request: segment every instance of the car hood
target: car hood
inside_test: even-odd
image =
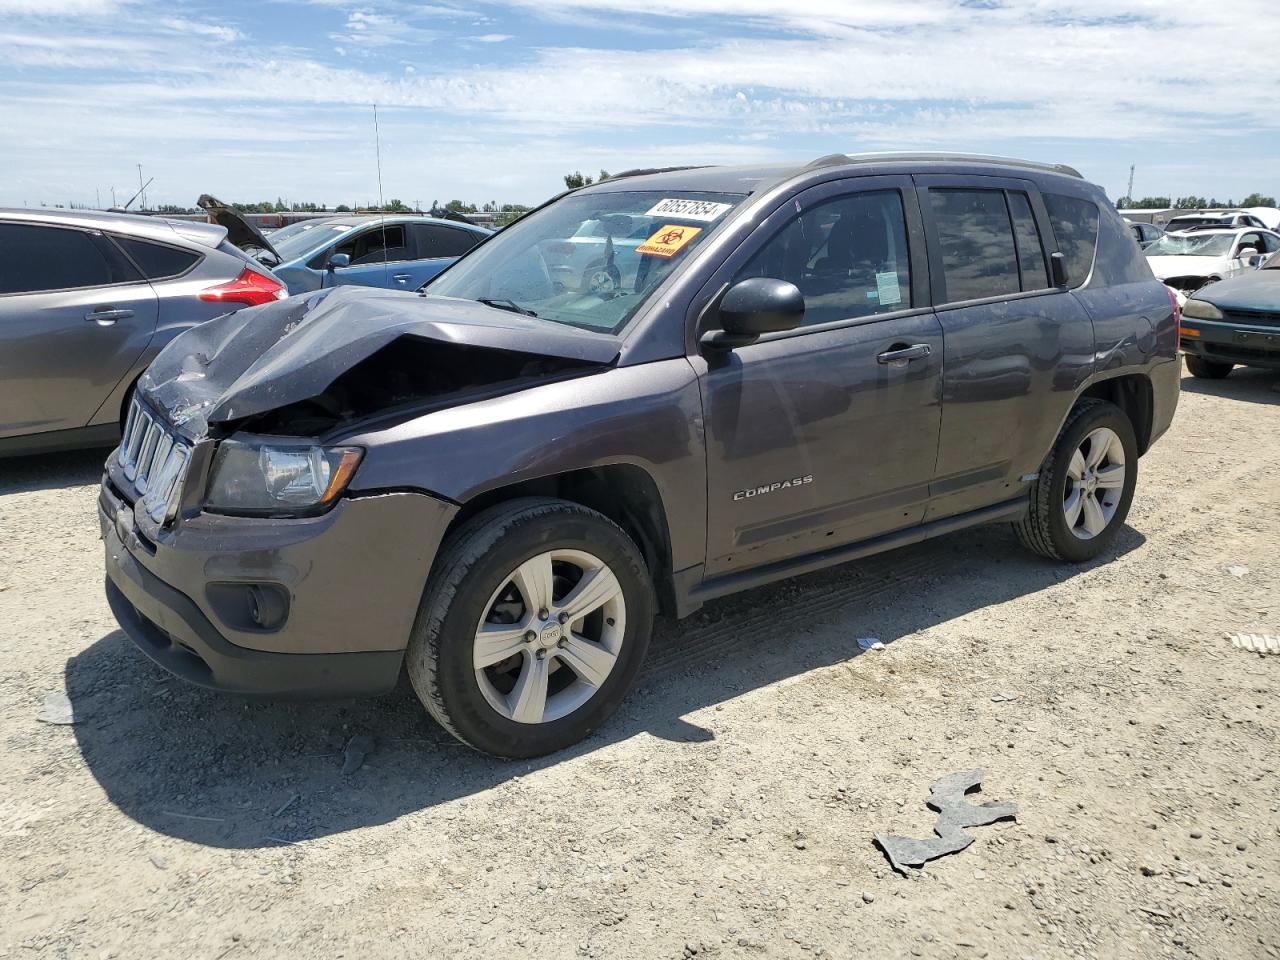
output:
[[[571,361],[588,366],[609,364],[617,358],[621,343],[619,338],[500,310],[472,301],[353,286],[344,286],[237,311],[196,326],[177,337],[160,352],[139,381],[138,391],[185,435],[195,439],[208,433],[210,426],[244,419],[318,396],[348,370],[397,341],[407,339]]]
[[[1159,279],[1178,276],[1205,276],[1219,268],[1226,262],[1225,258],[1204,256],[1149,256],[1147,260],[1155,276]]]
[[[230,206],[205,193],[198,198],[197,205],[206,212],[213,222],[226,229],[228,241],[251,256],[257,251],[268,251],[275,259],[276,264],[281,262],[280,256],[261,231]]]
[[[1280,269],[1251,270],[1220,281],[1201,289],[1194,298],[1212,303],[1221,308],[1261,311],[1280,311]]]

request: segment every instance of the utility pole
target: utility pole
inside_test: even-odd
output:
[[[141,163],[137,164],[141,199],[140,209],[145,210],[146,206],[145,187],[143,183],[143,177]]]
[[[1129,175],[1128,186],[1126,194],[1129,198],[1131,205],[1134,201],[1133,194],[1133,185],[1135,165],[1131,164]]]
[[[112,206],[114,209],[117,205],[116,195],[115,190],[113,185],[110,188],[112,200]]]

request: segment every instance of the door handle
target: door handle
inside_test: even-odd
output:
[[[399,274],[393,275],[393,279],[397,281],[402,283],[407,282],[411,279],[411,274]]]
[[[932,351],[930,344],[917,344],[906,346],[896,346],[878,355],[876,360],[881,364],[901,366],[915,359],[920,359],[930,356]]]
[[[85,315],[84,319],[102,324],[111,324],[117,320],[129,318],[134,316],[134,311],[129,309],[120,309],[109,307],[99,307]]]

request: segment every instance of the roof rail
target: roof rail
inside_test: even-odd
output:
[[[675,166],[659,168],[641,168],[624,171],[616,174],[610,174],[607,180],[612,180],[631,177],[688,170],[704,168],[707,165],[683,165],[681,166]]]
[[[1082,174],[1073,167],[1063,164],[1051,164],[1005,157],[987,155],[941,152],[896,152],[890,151],[853,154],[830,154],[814,160],[806,165],[804,170],[837,165],[894,161],[904,161],[908,162],[927,161],[975,162],[1058,173],[1083,180]]]

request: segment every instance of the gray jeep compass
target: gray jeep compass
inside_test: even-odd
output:
[[[240,311],[194,328],[169,344],[140,380],[121,445],[108,459],[100,497],[109,602],[122,627],[151,658],[189,682],[234,692],[354,695],[391,689],[404,668],[429,712],[462,741],[493,754],[523,758],[559,749],[592,733],[621,703],[642,664],[656,612],[681,618],[709,599],[981,523],[1010,522],[1030,549],[1057,561],[1084,562],[1104,552],[1127,517],[1141,455],[1170,425],[1179,390],[1177,310],[1102,192],[1069,168],[989,158],[921,155],[836,157],[793,168],[708,168],[635,172],[563,195],[482,243],[418,294],[344,287]],[[573,255],[593,269],[554,270]]]

